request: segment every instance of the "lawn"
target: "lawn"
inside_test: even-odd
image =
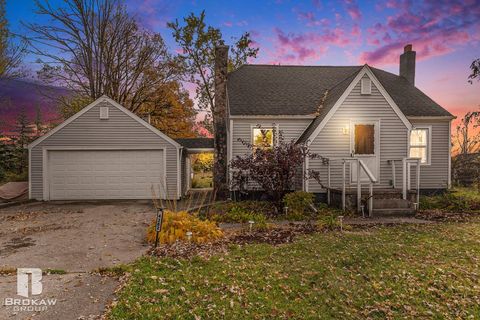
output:
[[[190,261],[147,257],[130,266],[131,278],[119,294],[119,300],[109,314],[109,319],[234,319],[293,318],[297,319],[328,318],[346,319],[369,318],[375,319],[396,318],[480,318],[480,221],[466,223],[448,223],[425,225],[406,225],[353,230],[348,232],[317,233],[300,238],[294,243],[276,246],[257,244],[233,248],[228,255],[218,255],[208,260],[194,259]]]

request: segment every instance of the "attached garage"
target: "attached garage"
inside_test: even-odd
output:
[[[176,142],[115,102],[107,97],[102,97],[97,100],[44,136],[33,142],[29,147],[30,178],[29,182],[30,198],[40,200],[83,200],[106,199],[152,199],[152,190],[163,199],[180,199],[181,145]]]

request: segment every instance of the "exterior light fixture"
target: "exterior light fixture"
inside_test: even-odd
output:
[[[343,135],[348,135],[350,130],[348,129],[350,129],[348,125],[347,125],[343,127],[342,130]]]

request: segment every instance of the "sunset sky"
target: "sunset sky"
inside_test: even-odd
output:
[[[192,12],[198,13],[205,9],[208,23],[221,29],[227,42],[245,31],[249,31],[260,50],[259,57],[251,63],[318,65],[357,65],[366,63],[398,74],[398,58],[405,44],[412,43],[417,53],[416,85],[453,114],[460,116],[466,111],[478,109],[480,104],[480,81],[472,85],[467,82],[469,66],[473,59],[480,57],[480,0],[448,1],[377,1],[288,1],[284,0],[260,1],[193,1],[131,0],[127,2],[130,11],[138,16],[140,22],[147,28],[161,33],[172,51],[177,49],[166,26],[166,22],[181,18]],[[11,1],[7,2],[7,14],[12,31],[22,33],[21,21],[35,21],[40,19],[34,14],[34,0]],[[28,56],[26,63],[35,69],[35,57]],[[57,0],[53,4],[62,3]]]

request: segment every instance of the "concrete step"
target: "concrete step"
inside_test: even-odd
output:
[[[373,207],[373,209],[386,209],[407,208],[414,208],[413,203],[407,200],[401,199],[377,199],[374,194]]]
[[[374,217],[383,216],[411,216],[415,215],[415,210],[412,208],[376,208],[378,209],[373,209],[373,215]]]

